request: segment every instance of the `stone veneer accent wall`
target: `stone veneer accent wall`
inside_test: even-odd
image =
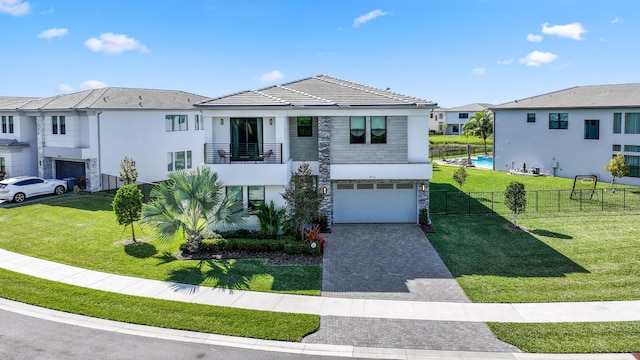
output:
[[[87,186],[87,190],[93,192],[101,190],[101,175],[99,171],[99,162],[97,158],[92,158],[87,160],[85,167],[86,173],[86,177],[88,182]]]
[[[331,117],[322,116],[318,118],[318,154],[319,168],[318,185],[321,190],[325,186],[327,190],[320,207],[320,216],[326,216],[329,228],[333,222],[333,199],[330,173],[331,157],[331,141],[330,137],[331,133]]]
[[[406,116],[387,116],[387,144],[370,144],[370,117],[366,116],[366,144],[350,144],[350,117],[345,116],[343,117],[333,117],[331,124],[331,149],[332,163],[337,164],[387,163],[408,163],[408,142],[407,137],[408,121]]]
[[[429,220],[429,224],[431,222],[430,218],[429,207],[429,189],[430,185],[429,180],[424,180],[423,184],[426,184],[426,191],[421,191],[421,182],[418,186],[418,214],[420,213],[421,209],[426,209],[427,211],[428,216]]]

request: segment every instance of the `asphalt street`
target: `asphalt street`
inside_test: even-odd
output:
[[[7,360],[77,360],[81,359],[128,360],[151,359],[155,360],[196,359],[236,359],[240,360],[295,359],[311,360],[316,359],[345,359],[336,357],[314,356],[265,351],[260,351],[150,338],[98,330],[44,320],[28,316],[0,310],[0,359]]]

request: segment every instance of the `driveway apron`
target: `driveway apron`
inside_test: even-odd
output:
[[[414,224],[341,224],[332,226],[332,233],[326,235],[326,246],[324,251],[322,297],[437,302],[470,302],[420,228]],[[322,316],[320,330],[306,337],[303,342],[373,347],[385,347],[444,350],[517,352],[517,348],[496,340],[485,323],[469,323],[438,321],[421,321],[394,319],[372,319],[353,317],[340,317]]]

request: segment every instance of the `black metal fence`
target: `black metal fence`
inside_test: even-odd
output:
[[[117,176],[106,174],[101,174],[102,191],[112,194],[116,193],[118,188],[126,184],[119,180]],[[136,182],[136,184],[142,193],[143,195],[143,202],[146,202],[150,201],[150,196],[152,188],[157,184],[153,184],[155,183]]]
[[[615,191],[608,189],[601,188],[595,190],[587,189],[527,190],[526,195],[527,201],[525,213],[552,213],[609,211],[632,210],[640,210],[640,190],[628,188],[620,188]],[[474,192],[466,193],[458,191],[430,191],[430,214],[458,215],[507,214],[512,213],[505,205],[504,191]]]
[[[429,149],[429,159],[442,159],[454,157],[467,156],[467,145],[459,144],[430,144]],[[470,145],[471,155],[484,154],[484,145]],[[491,154],[493,149],[492,145],[487,144],[487,150],[488,154]]]

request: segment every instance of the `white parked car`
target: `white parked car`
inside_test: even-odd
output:
[[[13,201],[17,203],[23,202],[27,198],[40,195],[49,194],[53,194],[60,195],[65,193],[67,189],[67,182],[63,180],[53,179],[43,179],[38,177],[28,176],[20,176],[0,181],[0,200]]]

